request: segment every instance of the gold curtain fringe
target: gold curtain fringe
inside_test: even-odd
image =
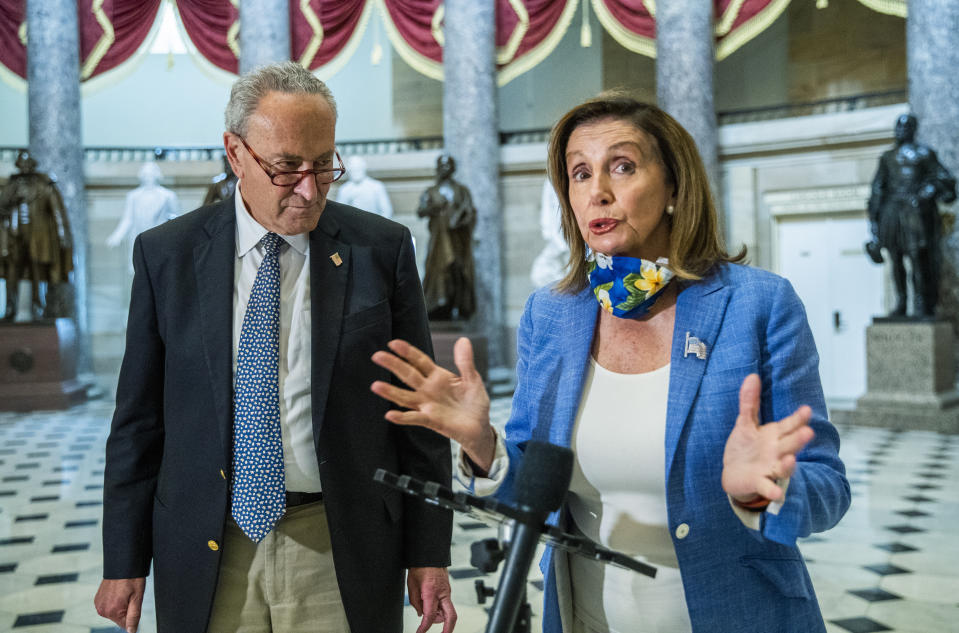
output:
[[[299,9],[313,33],[309,42],[298,62],[302,66],[308,69],[321,47],[324,36],[324,30],[321,22],[318,16],[310,5],[310,0],[300,0],[299,5]]]
[[[128,58],[112,69],[80,83],[81,96],[87,96],[105,88],[113,86],[125,79],[135,71],[145,60],[159,32],[162,20],[162,2],[150,31],[138,49]],[[0,64],[0,80],[18,92],[27,93],[27,81]]]
[[[543,41],[506,66],[497,73],[497,84],[502,87],[520,75],[534,68],[553,52],[566,34],[575,14],[579,1],[587,2],[590,0],[567,0],[567,4],[552,31]],[[441,81],[443,80],[443,65],[423,55],[410,46],[399,32],[392,20],[383,0],[374,0],[379,11],[389,41],[403,60],[415,70],[428,77]],[[523,34],[528,29],[528,25],[517,24],[518,28],[523,27]],[[434,24],[434,38],[438,33]],[[437,39],[442,40],[441,34]]]
[[[410,46],[401,35],[393,22],[388,10],[385,5],[384,0],[374,0],[380,13],[388,39],[401,58],[415,70],[428,77],[441,81],[443,80],[443,68],[441,63],[436,62],[421,54]]]
[[[177,30],[187,50],[187,54],[200,71],[212,80],[222,85],[232,86],[236,79],[236,75],[217,66],[202,55],[196,47],[185,27],[176,2],[174,0],[170,0],[173,5]]]
[[[239,12],[237,18],[233,22],[228,29],[226,37],[227,46],[231,51],[236,59],[239,61],[241,53],[239,42],[240,22]],[[239,0],[230,0],[230,4],[236,8],[238,12],[240,11]]]
[[[602,0],[591,0],[593,9],[599,21],[606,30],[616,41],[629,50],[652,58],[656,57],[655,39],[638,35],[623,27],[609,11]],[[645,1],[643,6],[648,6]],[[590,0],[580,0],[585,2]]]
[[[907,17],[907,0],[858,0],[861,4],[875,11],[886,14],[904,18]]]
[[[104,0],[94,0],[91,7],[91,11],[103,32],[91,52],[83,62],[80,75],[81,81],[90,78],[94,71],[115,41],[115,32],[112,23],[103,8]]]
[[[729,33],[733,26],[741,11],[742,7],[746,0],[733,0],[720,17],[720,19],[714,28],[714,32],[717,37],[724,37]]]
[[[567,4],[553,29],[546,38],[533,48],[528,51],[519,59],[500,70],[497,76],[497,85],[502,87],[520,75],[534,68],[553,52],[566,34],[575,15],[578,1],[586,2],[589,0],[567,0]]]
[[[2,64],[0,64],[0,81],[2,81],[13,89],[20,93],[25,94],[27,93],[27,83],[26,79],[22,78]]]
[[[500,65],[505,65],[510,63],[515,57],[520,45],[528,30],[530,22],[529,18],[529,14],[522,0],[507,0],[518,17],[518,23],[509,37],[506,45],[496,52],[496,63]]]
[[[356,27],[344,47],[329,62],[312,72],[321,80],[326,81],[340,71],[345,66],[355,53],[365,33],[374,10],[374,2],[366,2],[361,15]]]
[[[121,63],[108,71],[99,74],[86,81],[82,81],[80,87],[82,96],[86,96],[116,85],[124,80],[136,71],[146,59],[159,33],[162,24],[163,4],[170,0],[162,0],[159,7],[153,24],[150,31],[138,49],[129,57]]]
[[[719,42],[716,48],[716,60],[720,62],[770,26],[783,12],[789,4],[790,0],[773,0],[766,7],[752,18],[738,27]]]

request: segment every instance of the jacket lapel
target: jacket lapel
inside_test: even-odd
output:
[[[310,233],[311,346],[312,361],[311,374],[311,402],[315,444],[319,452],[319,438],[342,327],[347,286],[352,264],[349,245],[338,240],[339,227],[331,213],[330,202],[316,229]],[[331,257],[338,254],[339,265]]]
[[[722,323],[730,292],[722,283],[718,275],[714,273],[702,281],[690,283],[680,290],[677,302],[672,349],[665,440],[666,477],[668,482],[674,454],[684,426],[697,393],[714,343]],[[706,345],[707,356],[705,360],[697,358],[695,353],[685,353],[687,332],[690,337],[695,337]]]
[[[600,308],[591,289],[587,287],[575,297],[574,301],[561,303],[565,308],[561,320],[567,327],[555,328],[556,356],[566,366],[560,375],[567,377],[566,384],[562,384],[558,390],[561,395],[556,412],[556,424],[551,424],[552,431],[550,442],[564,446],[570,446],[575,418],[579,407]]]
[[[214,402],[226,464],[230,465],[232,458],[232,398],[233,302],[235,255],[235,232],[234,197],[221,203],[219,210],[213,214],[204,227],[208,238],[194,248],[194,270],[197,288],[203,349],[210,375]]]

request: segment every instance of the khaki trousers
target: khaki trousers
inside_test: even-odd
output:
[[[208,633],[350,633],[334,570],[329,532],[323,502],[291,507],[268,535],[258,545],[252,541],[229,519],[224,533],[221,564]]]

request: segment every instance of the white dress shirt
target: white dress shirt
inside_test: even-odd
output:
[[[280,418],[284,458],[286,490],[300,492],[320,492],[321,486],[313,432],[311,402],[311,313],[308,233],[290,236],[281,235],[287,245],[281,247],[279,259],[280,273],[279,365],[278,369]],[[238,345],[249,298],[265,250],[259,243],[268,231],[249,214],[242,200],[239,182],[236,188],[236,252],[233,314],[233,369],[235,377]]]

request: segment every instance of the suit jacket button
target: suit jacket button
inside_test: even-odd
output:
[[[221,476],[225,481],[226,477],[225,473],[223,469],[220,469],[219,472]]]
[[[211,539],[212,540],[209,540],[207,544],[210,550],[214,551],[218,551],[219,549],[219,545],[216,541]]]
[[[675,531],[675,535],[677,539],[684,539],[688,535],[689,531],[689,527],[687,523],[682,523],[678,525]]]

